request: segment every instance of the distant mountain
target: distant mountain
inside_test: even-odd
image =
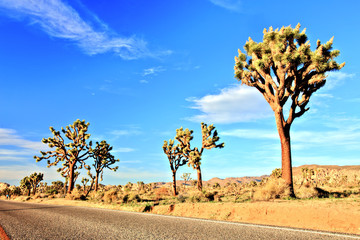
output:
[[[247,183],[253,181],[260,182],[264,178],[269,177],[269,175],[263,175],[261,176],[256,176],[234,177],[229,177],[224,179],[216,177],[213,178],[207,181],[203,181],[203,185],[205,186],[208,184],[213,185],[218,182],[221,186],[225,186],[229,183]],[[294,177],[302,175],[302,173],[301,169],[304,168],[311,168],[313,169],[318,168],[322,168],[330,170],[334,169],[339,171],[342,170],[351,170],[360,171],[360,165],[350,165],[346,166],[332,165],[320,165],[312,164],[310,165],[302,165],[297,167],[293,167],[293,173]],[[158,181],[157,186],[161,186],[167,184],[169,185],[173,183],[169,182],[159,182]],[[179,186],[183,185],[184,181],[180,180],[177,180],[177,185]],[[190,185],[190,182],[187,182],[187,185]],[[192,180],[196,180],[196,177],[195,179]]]
[[[321,165],[312,164],[308,165],[302,165],[297,167],[293,167],[293,175],[296,175],[301,173],[301,169],[304,168],[314,169],[317,168],[329,169],[340,170],[359,170],[360,172],[360,165],[347,165],[343,166],[335,165]]]

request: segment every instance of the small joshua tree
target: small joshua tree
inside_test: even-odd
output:
[[[34,172],[36,173],[31,174],[29,177],[31,185],[33,192],[33,194],[36,194],[37,188],[42,180],[43,180],[43,175],[44,177],[43,173],[38,173]]]
[[[332,50],[333,37],[325,44],[321,44],[319,39],[317,42],[316,50],[312,51],[304,29],[301,33],[299,23],[294,29],[290,27],[283,27],[274,31],[271,26],[268,30],[264,29],[263,34],[263,42],[258,43],[249,38],[244,47],[247,53],[242,53],[239,49],[239,56],[235,58],[235,76],[241,83],[257,89],[264,97],[274,112],[276,125],[280,139],[281,147],[282,171],[282,177],[288,185],[290,189],[290,196],[295,196],[293,188],[290,135],[290,129],[291,125],[295,119],[302,116],[305,112],[309,110],[308,104],[312,94],[325,85],[326,79],[325,72],[340,70],[346,63],[338,64],[334,59],[341,53],[337,50]],[[289,106],[288,117],[284,116],[284,107]],[[290,104],[285,105],[289,100]]]
[[[192,180],[191,176],[190,178],[191,174],[192,173],[182,173],[184,174],[180,177],[182,178],[184,182],[184,186],[186,186],[186,183]]]
[[[193,138],[192,133],[194,131],[186,129],[184,131],[183,128],[177,129],[175,139],[179,141],[183,156],[185,157],[188,165],[193,167],[193,169],[197,170],[197,186],[200,191],[202,190],[202,177],[200,165],[201,165],[201,160],[204,149],[220,148],[224,148],[224,143],[216,144],[220,139],[217,132],[212,124],[208,126],[207,124],[201,122],[202,138],[202,145],[200,150],[196,147],[193,149],[191,149],[190,143]]]
[[[30,196],[31,190],[32,185],[31,187],[31,185],[30,178],[27,176],[23,178],[20,182],[20,187],[27,192],[27,196]]]
[[[88,151],[89,147],[86,141],[91,135],[86,133],[88,129],[89,123],[85,123],[85,120],[81,121],[78,119],[72,124],[66,127],[66,129],[62,128],[62,132],[65,136],[70,142],[66,144],[63,137],[61,136],[60,131],[55,131],[54,127],[50,127],[50,130],[54,137],[50,137],[46,139],[42,139],[43,143],[48,145],[51,148],[55,148],[55,150],[47,151],[46,152],[40,151],[42,157],[34,156],[37,162],[38,162],[44,159],[48,159],[48,167],[55,166],[60,162],[63,162],[62,167],[58,168],[58,172],[61,172],[62,176],[68,179],[68,194],[73,190],[75,181],[74,180],[76,176],[75,171],[76,169],[80,169],[83,167],[89,171],[91,166],[86,165],[85,161],[89,156]],[[49,159],[53,158],[55,159],[52,163]]]
[[[178,193],[177,194],[176,184],[176,173],[179,167],[185,165],[187,162],[182,153],[182,150],[179,143],[178,145],[174,146],[174,140],[170,139],[169,142],[165,141],[164,140],[163,150],[166,155],[167,155],[172,173],[173,182],[172,187],[173,185],[173,193],[175,197]]]
[[[117,167],[119,166],[113,167],[110,166],[120,161],[119,159],[115,159],[115,157],[109,152],[114,148],[108,144],[104,139],[103,141],[99,142],[101,143],[96,142],[96,147],[90,151],[90,156],[94,158],[95,160],[93,166],[95,170],[95,189],[93,190],[97,191],[98,190],[98,186],[99,180],[102,181],[103,179],[103,170],[106,168],[115,171],[119,168]]]
[[[20,187],[25,190],[27,191],[27,195],[30,196],[31,191],[31,189],[33,194],[36,194],[37,187],[38,187],[40,183],[43,179],[43,174],[41,173],[36,173],[36,172],[28,176],[24,177],[20,182]]]

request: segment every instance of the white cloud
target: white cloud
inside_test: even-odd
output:
[[[146,84],[150,82],[146,80],[145,80],[140,80],[139,82],[143,84]]]
[[[200,110],[201,114],[186,118],[191,121],[198,122],[204,121],[215,123],[229,123],[253,121],[257,119],[266,118],[272,115],[272,110],[262,95],[254,88],[248,87],[241,85],[236,85],[222,89],[219,94],[209,95],[199,98],[188,98],[187,101],[194,103],[195,104],[191,108]]]
[[[135,128],[134,129],[130,129],[116,130],[111,131],[110,134],[117,136],[135,135],[139,135],[143,133],[139,130]]]
[[[156,67],[155,67],[144,69],[143,76],[151,75],[155,75],[160,72],[162,72],[166,70],[164,67],[160,66]]]
[[[212,3],[218,6],[225,8],[225,9],[233,11],[238,12],[241,10],[242,1],[240,0],[210,0]]]
[[[328,75],[327,79],[326,77],[326,83],[324,87],[324,90],[327,91],[331,90],[338,86],[342,85],[346,80],[354,77],[356,75],[354,74],[350,74],[342,72],[330,72]],[[319,95],[318,93],[317,95]]]
[[[46,145],[41,142],[33,141],[28,140],[24,139],[18,135],[17,134],[15,130],[11,129],[0,128],[0,145],[7,146],[13,146],[28,149],[38,150],[42,150],[46,149]],[[6,151],[3,148],[2,152]]]
[[[124,148],[117,148],[112,151],[112,152],[117,153],[123,153],[132,152],[136,150],[132,148],[128,148],[122,147]]]
[[[21,179],[35,172],[39,172],[44,173],[44,180],[47,181],[51,181],[58,180],[62,178],[60,174],[56,171],[58,169],[55,167],[50,168],[44,167],[39,165],[34,163],[35,164],[26,164],[6,166],[1,166],[0,171],[0,182],[5,181],[18,185]]]
[[[274,139],[278,139],[279,137],[276,131],[265,130],[255,129],[233,129],[235,130],[223,131],[222,130],[221,135],[224,136],[229,136],[247,139],[269,139],[273,140]]]
[[[293,148],[300,149],[309,149],[315,147],[320,147],[337,146],[347,150],[358,150],[360,143],[360,121],[355,119],[332,119],[332,122],[326,125],[332,130],[324,131],[291,131],[291,139]],[[267,140],[273,140],[279,143],[279,138],[278,133],[276,129],[268,129],[264,130],[256,129],[234,129],[221,132],[221,136],[227,136],[240,138],[244,139]]]
[[[60,0],[0,0],[0,7],[6,10],[8,15],[17,19],[17,20],[28,19],[32,25],[37,25],[46,33],[52,37],[68,40],[76,44],[86,53],[90,55],[98,54],[107,52],[111,52],[125,59],[134,59],[146,56],[156,56],[149,52],[146,46],[146,42],[135,37],[119,37],[108,28],[107,25],[97,18],[92,22],[82,19],[76,10],[66,3]],[[159,55],[170,54],[169,50],[156,54]],[[94,25],[98,25],[96,30]]]

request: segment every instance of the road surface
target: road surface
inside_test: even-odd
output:
[[[333,239],[360,239],[359,236],[310,231],[294,229],[228,222],[206,220],[157,215],[145,213],[136,213],[113,210],[68,206],[50,205],[30,203],[24,203],[0,200],[0,226],[3,228],[10,239],[128,239],[234,239]]]

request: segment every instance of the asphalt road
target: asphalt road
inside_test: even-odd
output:
[[[297,239],[360,239],[360,237],[348,235],[284,228],[227,222],[195,219],[156,215],[145,213],[136,213],[112,210],[68,206],[48,205],[29,203],[22,203],[10,201],[4,201],[0,200],[0,225],[11,239],[208,239]]]

